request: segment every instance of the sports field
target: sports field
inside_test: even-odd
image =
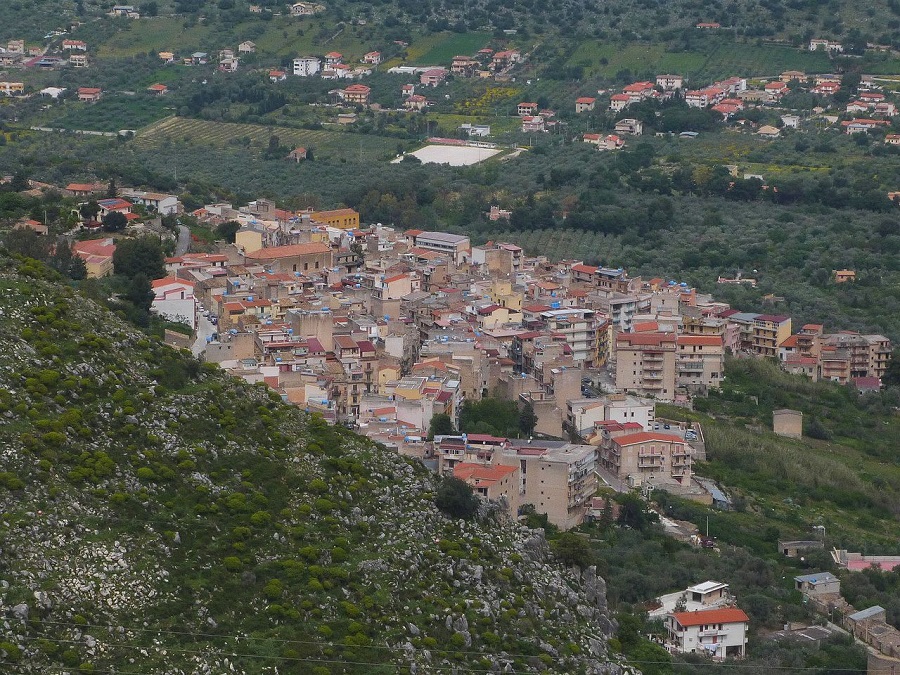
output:
[[[418,158],[424,164],[447,164],[451,166],[464,166],[476,164],[499,154],[501,150],[488,148],[461,146],[428,145],[410,154]],[[395,158],[394,163],[401,161]]]

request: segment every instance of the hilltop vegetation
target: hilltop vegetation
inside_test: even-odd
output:
[[[0,476],[0,549],[0,611],[9,625],[0,652],[0,670],[33,673],[76,669],[86,673],[126,667],[135,658],[145,672],[235,672],[389,673],[448,668],[539,667],[566,673],[586,672],[606,659],[601,630],[615,629],[606,617],[602,583],[587,577],[586,587],[551,561],[543,537],[500,521],[488,511],[471,521],[447,518],[434,507],[437,480],[428,472],[351,433],[300,413],[262,388],[241,384],[143,335],[56,280],[55,274],[34,261],[18,262],[0,258],[0,405],[3,472]]]

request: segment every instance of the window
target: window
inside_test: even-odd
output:
[[[307,271],[309,268],[309,263],[304,263],[304,271]]]

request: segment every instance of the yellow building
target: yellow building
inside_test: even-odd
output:
[[[263,232],[253,229],[239,230],[235,236],[235,244],[237,248],[245,253],[252,253],[263,248]]]
[[[514,292],[510,281],[502,280],[494,280],[491,285],[489,296],[491,301],[507,309],[511,312],[521,312],[523,301],[523,294]]]
[[[325,211],[316,211],[310,214],[311,220],[325,224],[331,227],[348,230],[358,229],[360,225],[360,218],[359,213],[352,209],[347,208]]]

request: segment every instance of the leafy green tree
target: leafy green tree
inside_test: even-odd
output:
[[[146,275],[142,273],[138,273],[130,280],[126,294],[126,299],[143,312],[148,313],[154,299],[154,295],[150,281]]]
[[[451,416],[444,414],[437,414],[432,417],[429,427],[428,434],[428,440],[433,440],[436,435],[451,435],[456,433]]]
[[[52,267],[61,273],[68,276],[69,271],[72,263],[73,256],[71,246],[66,239],[61,239],[57,243],[49,262]]]
[[[619,496],[619,500],[621,507],[618,519],[618,524],[622,526],[629,527],[636,530],[643,530],[658,520],[658,515],[646,507],[645,503],[637,494],[626,493]]]
[[[99,212],[100,211],[100,207],[96,200],[91,200],[81,205],[79,212],[84,220],[94,220]]]
[[[470,519],[474,517],[478,508],[478,499],[468,484],[454,476],[442,480],[437,492],[435,502],[439,509],[453,518]]]
[[[70,262],[67,275],[73,280],[80,281],[87,278],[87,267],[85,261],[80,256],[74,255]]]
[[[557,558],[567,567],[573,566],[584,569],[594,563],[594,558],[588,539],[574,532],[563,532],[550,542],[551,549]]]
[[[49,254],[49,243],[47,238],[28,228],[21,227],[12,229],[4,235],[3,242],[7,250],[11,253],[38,260],[46,261]]]
[[[113,255],[114,273],[131,278],[139,274],[144,274],[150,280],[165,277],[164,256],[159,240],[154,237],[141,237],[133,239],[127,239],[119,242]]]
[[[519,416],[519,428],[524,436],[532,436],[538,420],[533,404],[529,401],[521,408]]]
[[[220,237],[229,243],[235,243],[236,234],[241,227],[239,222],[231,220],[233,221],[227,221],[217,226],[216,231]]]
[[[29,189],[30,185],[27,176],[21,171],[17,171],[14,175],[9,185],[11,190],[14,192],[22,192],[25,190]]]
[[[889,362],[886,370],[882,378],[883,384],[887,387],[900,387],[900,349],[895,349]]]
[[[519,409],[515,402],[492,398],[486,398],[479,401],[466,400],[460,414],[460,430],[466,433],[483,433],[501,436],[514,437],[519,436]]]
[[[117,211],[111,211],[102,218],[103,229],[109,232],[118,232],[124,230],[128,223],[126,216],[122,213]]]
[[[642,640],[639,644],[627,653],[628,660],[634,663],[644,675],[668,675],[673,672],[672,661],[672,655],[662,646],[646,640]]]

